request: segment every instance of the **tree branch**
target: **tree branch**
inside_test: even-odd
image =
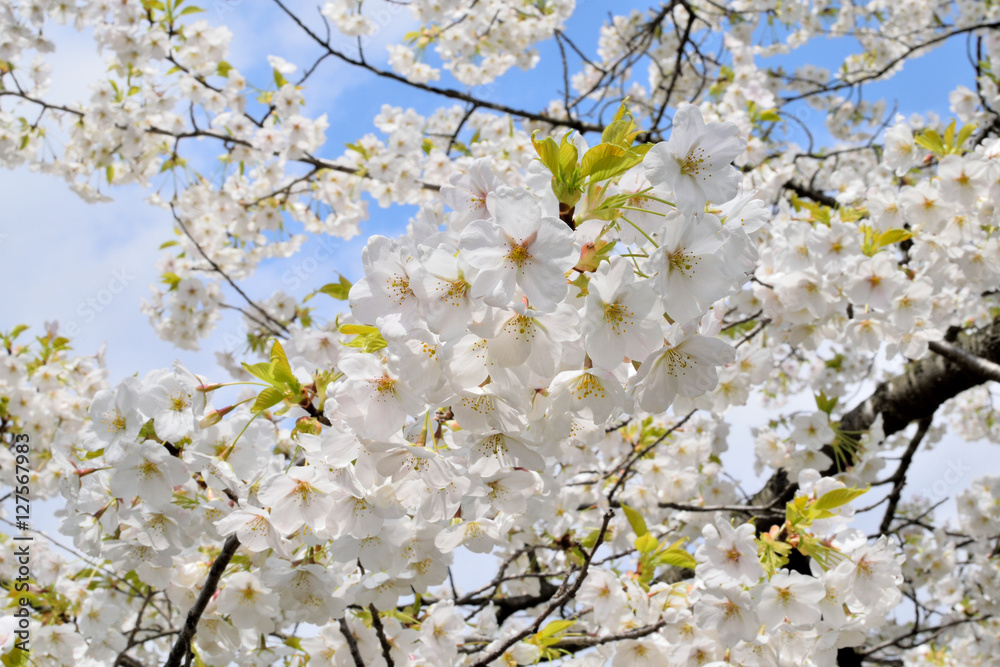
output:
[[[343,616],[339,621],[340,630],[344,636],[349,648],[355,667],[365,667],[364,661],[361,655],[357,641],[352,632],[346,620]]]
[[[368,70],[377,76],[399,82],[411,87],[448,98],[458,100],[511,115],[531,120],[543,122],[559,127],[565,127],[582,132],[603,132],[603,125],[572,119],[561,119],[542,114],[514,108],[506,105],[492,102],[458,90],[414,82],[394,72],[378,68],[364,60],[353,58],[333,48],[307,26],[280,0],[272,1],[315,42],[329,54],[345,63]]]
[[[911,464],[914,455],[932,423],[934,417],[930,416],[920,421],[917,429],[901,459],[898,468],[890,479],[894,484],[888,499],[888,505],[879,529],[880,534],[887,534],[895,514],[905,482],[906,472]]]
[[[884,434],[889,436],[902,430],[913,421],[926,418],[934,413],[940,405],[966,390],[981,384],[985,377],[940,355],[928,355],[908,367],[902,374],[881,383],[870,396],[844,415],[839,422],[841,430],[848,433],[861,433],[868,430],[878,415],[882,414]],[[1000,317],[986,327],[960,337],[957,343],[951,346],[967,354],[995,364],[1000,363]],[[795,485],[790,483],[784,470],[778,470],[752,500],[752,505],[764,505],[792,497]],[[834,473],[834,469],[823,472],[826,476]]]
[[[388,667],[394,667],[394,662],[391,655],[391,645],[387,639],[383,625],[379,616],[378,610],[372,602],[369,606],[369,610],[372,616],[372,623],[379,641],[384,658]]]
[[[537,632],[546,618],[558,608],[574,597],[586,578],[590,564],[596,552],[603,543],[610,521],[614,517],[614,512],[609,510],[604,516],[600,531],[593,547],[587,555],[583,564],[573,584],[567,587],[568,578],[562,585],[559,592],[532,624],[508,639],[486,656],[475,663],[472,667],[484,667],[503,655],[509,648],[526,637]]]
[[[188,613],[185,623],[166,660],[163,667],[180,667],[181,660],[188,652],[202,614],[217,588],[221,577],[240,544],[236,535],[230,535],[224,544],[220,553],[213,563],[210,569],[204,585],[195,603]]]
[[[1000,365],[984,358],[974,355],[951,343],[944,341],[931,341],[928,346],[933,352],[946,358],[950,361],[963,367],[967,370],[990,380],[1000,382]]]

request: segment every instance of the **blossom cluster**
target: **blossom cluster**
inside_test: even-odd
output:
[[[515,641],[524,621],[491,601],[474,620],[457,614],[463,598],[441,592],[456,552],[499,553],[517,570],[529,567],[529,552],[556,570],[580,560],[579,627],[599,635],[652,626],[647,638],[613,644],[614,663],[720,660],[723,652],[828,662],[838,644],[859,641],[898,602],[899,564],[884,540],[872,547],[855,531],[841,532],[851,515],[842,483],[806,469],[799,478],[801,511],[762,548],[752,526],[693,512],[660,519],[662,501],[733,502],[737,494],[711,461],[726,435],[706,419],[688,436],[674,436],[678,449],[633,463],[642,483],[628,483],[620,462],[646,438],[666,437],[677,428],[642,419],[666,411],[675,400],[694,400],[717,385],[719,368],[737,360],[733,347],[719,339],[724,301],[741,289],[757,257],[752,235],[766,222],[767,210],[742,190],[742,178],[730,163],[745,147],[733,124],[705,121],[697,107],[679,109],[673,135],[611,178],[594,172],[569,214],[555,192],[567,197],[559,172],[539,161],[520,186],[510,186],[481,158],[441,190],[449,211],[440,218],[417,220],[400,239],[372,236],[363,255],[365,277],[349,289],[350,316],[339,324],[340,341],[314,330],[294,329],[286,344],[273,343],[270,361],[244,367],[265,389],[230,407],[208,404],[219,388],[178,365],[97,393],[84,443],[88,470],[72,463],[62,488],[68,503],[63,529],[81,551],[162,591],[179,611],[189,607],[221,541],[233,535],[248,558],[227,572],[203,614],[195,642],[201,655],[215,662],[275,660],[288,647],[258,640],[290,624],[307,622],[323,629],[301,645],[312,654],[348,655],[350,647],[339,620],[416,605],[412,623],[389,614],[379,622],[400,664],[461,662],[460,649],[477,636],[496,636],[484,646],[522,664],[539,658],[545,643]],[[580,541],[601,522],[600,511],[626,504],[626,515],[604,525],[591,545],[552,551],[545,539]],[[89,656],[107,660],[126,648],[125,636],[86,636]],[[812,546],[816,564],[807,572],[786,569],[789,540]],[[356,622],[352,635],[364,656],[378,657],[378,632]],[[654,576],[677,562],[695,570],[693,579],[679,584],[655,583]],[[603,540],[617,553],[604,567],[590,566]],[[538,595],[540,583],[513,580],[504,589]],[[585,165],[592,148],[576,136],[570,145]],[[594,463],[607,468],[608,485],[592,482]],[[693,556],[675,541],[699,540]],[[296,421],[292,432],[282,429],[279,415]],[[657,534],[634,517],[647,513]],[[811,435],[822,440],[824,422]],[[631,559],[632,575],[619,568]]]
[[[309,234],[347,238],[358,234],[371,206],[417,205],[418,211],[401,237],[371,236],[363,253],[364,277],[320,290],[348,302],[350,313],[336,317],[280,291],[242,308],[255,349],[271,356],[243,366],[222,355],[237,383],[217,383],[177,365],[107,387],[99,359],[71,358],[53,325],[32,349],[8,334],[0,351],[0,437],[22,431],[41,444],[31,486],[43,498],[60,491],[67,505],[59,517],[78,562],[41,549],[32,591],[44,613],[35,623],[37,664],[111,665],[131,657],[158,663],[202,592],[207,594],[192,646],[202,664],[454,664],[528,664],[573,653],[564,664],[834,664],[838,652],[868,642],[903,664],[990,664],[1000,627],[993,617],[1000,592],[995,540],[1000,528],[995,476],[933,494],[958,493],[959,524],[951,530],[932,520],[938,498],[900,496],[911,456],[943,438],[940,422],[913,430],[875,418],[860,431],[845,431],[851,394],[929,358],[931,346],[987,330],[998,312],[1000,143],[995,137],[1000,44],[996,4],[745,2],[684,1],[609,19],[590,59],[563,32],[571,1],[326,2],[321,14],[344,39],[304,32],[323,55],[309,68],[268,56],[270,85],[254,85],[227,61],[231,33],[176,1],[6,3],[0,10],[0,164],[55,173],[88,201],[103,201],[113,186],[174,184],[150,198],[177,222],[160,265],[163,281],[144,308],[161,338],[194,349],[218,322],[235,286],[267,259],[295,257]],[[368,134],[331,154],[328,118],[303,111],[308,80],[327,56],[467,103],[425,112],[385,104]],[[847,93],[952,35],[977,39],[976,89],[958,85],[949,98],[955,123],[930,116],[884,118],[886,102]],[[562,49],[582,55],[579,72],[564,66],[565,95],[541,113],[518,111],[489,97],[435,86],[445,76],[472,87],[539,60],[533,46],[554,36]],[[111,65],[87,102],[48,101],[51,21],[90,30]],[[838,67],[771,68],[763,61],[828,33],[854,35],[865,49]],[[991,390],[978,387],[945,403],[959,435],[997,438]],[[748,495],[726,454],[731,444],[784,486],[778,499]],[[389,49],[389,70],[379,70],[368,39],[408,13],[420,26]],[[465,593],[448,576],[485,553],[500,559],[495,580]],[[841,147],[798,146],[787,127],[817,112]],[[878,538],[867,539],[851,522],[888,504]],[[623,104],[611,122],[588,123],[582,104]],[[727,410],[768,406],[753,433]],[[861,510],[851,503],[869,483],[890,495]],[[912,601],[922,628],[892,617],[903,599]],[[12,646],[11,624],[1,621],[0,651]],[[194,138],[212,146],[207,157],[187,148]],[[717,41],[727,58],[711,58],[702,47]],[[9,579],[15,564],[1,560],[0,578]],[[761,39],[764,22],[785,26]]]

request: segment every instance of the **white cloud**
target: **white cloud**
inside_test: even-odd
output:
[[[176,356],[208,373],[214,369],[214,356],[207,352],[185,353],[158,339],[138,305],[149,293],[149,285],[158,281],[155,264],[160,254],[159,244],[173,236],[168,214],[145,204],[142,191],[132,187],[115,191],[116,201],[109,204],[88,204],[69,191],[57,178],[21,169],[5,176],[3,183],[5,207],[0,221],[6,235],[0,242],[0,281],[5,287],[4,309],[0,313],[0,329],[7,330],[20,323],[31,325],[30,333],[41,334],[44,321],[59,320],[62,334],[71,334],[73,349],[80,354],[93,354],[107,341],[107,358],[112,382],[126,375],[169,365]]]

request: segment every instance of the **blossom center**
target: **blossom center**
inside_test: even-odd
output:
[[[532,257],[525,246],[520,244],[516,245],[512,244],[511,249],[507,256],[507,259],[514,263],[517,267],[521,267]]]
[[[601,381],[592,374],[588,373],[582,375],[576,384],[573,393],[579,400],[592,397],[606,398],[605,390]]]
[[[408,280],[398,275],[396,275],[386,281],[388,294],[390,295],[394,303],[401,304],[404,300],[413,295],[410,285]]]
[[[691,272],[698,262],[692,255],[681,252],[668,252],[667,255],[668,266],[671,271],[677,271],[683,273]]]
[[[371,380],[370,382],[378,393],[382,396],[393,393],[394,391],[395,380],[387,376],[383,376],[383,377]]]
[[[704,163],[709,157],[701,147],[694,147],[680,163],[681,173],[690,176],[696,176],[701,173]]]
[[[627,316],[632,315],[621,303],[614,303],[605,305],[604,310],[604,321],[610,324],[615,333],[620,335],[619,327],[623,324]]]
[[[176,394],[170,398],[169,409],[173,411],[184,411],[190,404],[186,396],[182,394]]]
[[[108,432],[120,432],[125,430],[126,426],[126,420],[116,408],[113,412],[106,413],[106,417],[103,421],[103,423],[108,424]]]
[[[456,280],[449,282],[447,291],[442,298],[445,300],[450,301],[457,307],[460,301],[465,298],[469,288],[469,283],[461,279],[456,279]]]

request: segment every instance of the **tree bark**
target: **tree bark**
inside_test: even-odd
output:
[[[840,421],[841,431],[858,433],[867,431],[880,413],[883,418],[883,428],[886,436],[899,432],[912,422],[929,417],[946,401],[969,389],[988,381],[989,377],[974,371],[970,365],[958,364],[939,354],[930,354],[913,363],[901,374],[880,384],[870,396],[843,415]],[[969,334],[960,336],[952,346],[987,362],[1000,363],[1000,317],[985,327]],[[771,504],[780,496],[792,498],[796,485],[789,480],[784,470],[778,470],[752,499],[751,504],[759,506]],[[836,474],[836,466],[824,471],[824,475]]]

